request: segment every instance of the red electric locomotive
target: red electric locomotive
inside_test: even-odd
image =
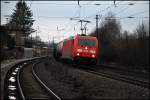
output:
[[[86,61],[90,63],[94,63],[93,64],[97,63],[98,55],[98,41],[96,37],[89,36],[85,36],[77,35],[71,38],[65,39],[65,40],[58,43],[56,47],[56,56],[63,59],[70,59],[76,61],[83,62],[81,61]]]

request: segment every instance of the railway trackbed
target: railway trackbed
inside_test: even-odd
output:
[[[125,70],[122,70],[115,68],[114,69],[109,67],[106,68],[110,70],[108,71],[106,71],[102,69],[101,70],[99,65],[98,67],[96,66],[97,67],[92,66],[92,68],[90,68],[91,66],[90,67],[86,65],[80,65],[72,63],[68,63],[64,65],[66,65],[68,66],[68,65],[73,67],[74,68],[78,68],[83,71],[85,71],[89,73],[95,74],[101,76],[111,79],[114,79],[120,81],[125,82],[139,86],[146,88],[149,88],[149,81],[145,80],[142,80],[138,78],[132,77],[130,75],[138,74],[135,72],[131,72],[131,71],[126,73],[125,75],[123,71]],[[118,72],[114,72],[111,70],[114,70]],[[104,68],[103,66],[102,68]]]
[[[58,100],[62,99],[59,97],[53,92],[39,79],[34,70],[35,65],[39,63],[42,60],[37,59],[35,60],[31,60],[20,63],[12,67],[8,72],[5,79],[4,92],[4,99],[60,99]]]
[[[145,88],[149,88],[149,82],[147,82],[135,79],[127,77],[127,76],[117,74],[107,73],[109,72],[99,71],[98,73],[98,71],[86,69],[87,70],[83,70],[89,73],[95,74],[98,75],[112,79],[115,79],[116,80],[125,82],[140,86]]]

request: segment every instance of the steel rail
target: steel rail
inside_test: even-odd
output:
[[[121,81],[132,84],[140,86],[145,88],[149,88],[150,86],[149,87],[149,82],[144,81],[136,79],[134,79],[122,74],[123,75],[119,74],[115,74],[117,73],[111,74],[107,72],[103,72],[101,71],[97,72],[99,71],[94,71],[96,70],[92,68],[88,69],[85,69],[86,68],[90,68],[84,65],[71,64],[67,64],[73,67],[73,68],[77,68],[74,66],[78,66],[79,69],[83,71],[87,71],[86,72],[94,74],[105,77],[116,80]],[[123,70],[121,69],[116,69],[121,71]],[[137,72],[129,71],[135,73]],[[99,66],[98,64],[96,67]],[[102,65],[105,66],[107,65]],[[82,69],[83,67],[84,69]]]
[[[20,72],[22,68],[26,66],[26,64],[30,64],[31,62],[29,61],[34,61],[41,58],[45,58],[45,56],[41,56],[43,57],[37,57],[26,59],[23,60],[18,62],[14,65],[11,66],[11,67],[7,72],[4,79],[4,87],[3,92],[4,90],[3,98],[6,99],[22,99],[24,100],[25,98],[23,91],[21,87],[20,80],[20,73],[22,72]]]
[[[21,88],[19,76],[20,76],[20,70],[24,67],[22,66],[19,70],[17,76],[17,82],[19,90],[19,92],[21,96],[22,99],[25,100],[25,98],[22,88]]]
[[[115,70],[124,71],[125,70],[131,73],[140,74],[145,74],[137,71],[129,70],[124,68],[114,67],[119,65],[111,65],[103,64],[99,64],[97,65],[96,66],[96,67],[100,67],[100,66],[104,68],[115,69]]]
[[[20,96],[21,94],[21,99],[25,100],[26,99],[24,93],[23,94],[23,89],[21,88],[20,79],[20,72],[22,68],[26,66],[24,63],[30,62],[28,64],[32,63],[29,61],[34,61],[36,59],[40,59],[38,58],[34,58],[29,60],[28,60],[22,63],[22,67],[20,67],[19,71],[18,69],[17,78],[17,83],[19,90]]]
[[[86,72],[98,75],[112,79],[113,79],[125,82],[140,86],[145,88],[149,88],[149,82],[144,81],[131,78],[127,77],[126,77],[123,75],[117,74],[119,75],[113,74],[111,74],[107,72],[103,72],[101,71],[99,72],[92,69],[85,69],[87,70],[81,68],[88,68],[84,65],[80,65],[80,67],[78,66],[81,70],[86,71]]]
[[[58,95],[57,95],[49,88],[42,82],[35,72],[34,69],[37,63],[35,63],[32,67],[32,73],[35,78],[38,82],[38,84],[39,82],[41,86],[45,88],[43,89],[47,89],[45,90],[49,92],[48,93],[54,97],[54,99],[62,100],[61,99]]]
[[[21,99],[25,100],[26,99],[24,94],[23,91],[23,90],[20,83],[20,72],[22,68],[26,66],[23,64],[29,62],[28,64],[30,64],[30,60],[31,61],[33,61],[37,59],[44,58],[42,57],[34,57],[36,58],[32,58],[28,60],[21,62],[23,63],[19,66],[23,66],[21,67],[19,67],[19,69],[17,73],[17,83],[19,90],[18,90],[20,94],[21,98]]]
[[[139,80],[128,78],[126,77],[113,74],[111,74],[103,72],[99,72],[88,70],[85,71],[87,72],[98,75],[112,79],[113,79],[125,82],[129,83],[140,86],[145,88],[149,88],[149,83],[148,82],[144,82]]]

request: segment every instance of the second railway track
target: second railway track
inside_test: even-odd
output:
[[[119,74],[106,72],[104,71],[99,71],[91,69],[84,69],[85,72],[86,70],[86,72],[98,75],[112,79],[115,79],[116,80],[125,82],[136,85],[146,88],[149,88],[149,82],[144,81],[131,78],[127,76]],[[86,67],[82,65],[81,67]]]
[[[114,73],[112,71],[112,73],[105,71],[98,69],[100,68],[93,67],[95,68],[90,68],[88,65],[88,67],[85,65],[79,65],[73,64],[75,63],[71,64],[73,63],[70,64],[70,63],[67,65],[74,67],[72,68],[76,68],[77,65],[78,67],[79,69],[83,71],[87,71],[86,72],[94,74],[105,77],[112,79],[113,79],[124,82],[132,84],[146,88],[149,88],[149,81],[145,81],[137,79],[131,77],[123,74],[122,72],[122,74]],[[116,69],[116,68],[114,69],[120,72],[124,70]],[[129,74],[130,76],[131,72],[129,72]],[[133,72],[132,74],[134,74]]]
[[[133,79],[126,77],[113,74],[109,74],[104,72],[100,72],[92,71],[88,70],[87,72],[91,73],[102,76],[113,79],[125,82],[129,83],[140,86],[147,88],[149,88],[149,83],[148,82],[144,82],[139,80]]]

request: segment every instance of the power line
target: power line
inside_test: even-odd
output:
[[[124,17],[117,17],[113,18],[109,17],[109,18],[104,17],[103,16],[103,20],[105,18],[106,20],[109,19],[148,19],[150,17],[138,17],[130,16],[126,16]]]
[[[118,14],[121,13],[127,9],[127,8],[132,7],[130,5],[134,5],[136,3],[129,3],[125,4],[120,4],[121,5],[129,5],[128,7],[124,8],[122,12],[120,10],[119,13],[116,14]],[[129,16],[125,17],[117,17],[121,19],[126,18],[130,19],[135,18],[133,19],[140,18],[149,18],[147,17],[138,17]],[[67,19],[71,17],[56,17],[55,15],[55,17],[41,16],[35,16],[37,17],[50,18],[63,18],[61,19],[66,18]],[[112,6],[108,7],[102,10],[101,12],[102,12],[110,8],[112,8],[110,7]],[[80,14],[81,10],[79,9],[80,10],[79,15],[80,17]],[[118,5],[119,3],[115,3]],[[69,25],[69,24],[68,23],[68,25]]]
[[[92,3],[94,1],[90,1],[86,3],[83,5],[88,5]]]
[[[71,17],[64,17],[52,16],[34,16],[32,17],[36,17],[47,18],[51,18],[58,19],[56,18],[61,19],[69,19]]]
[[[113,4],[109,6],[100,11],[96,12],[96,13],[91,15],[91,16],[85,18],[90,18],[94,16],[99,13],[101,13],[106,10],[112,7],[113,7],[114,4]],[[116,5],[117,5],[123,1],[121,1],[115,4]]]
[[[76,16],[80,9],[78,8],[80,7],[78,7],[74,15],[72,16]]]
[[[131,7],[131,5],[128,5],[128,6],[122,9],[116,13],[114,14],[117,15],[123,12]]]
[[[133,16],[142,14],[146,12],[149,12],[149,10],[144,10],[146,11],[138,12],[130,15],[128,16]]]
[[[64,31],[68,32],[68,31],[72,30],[72,27],[75,27],[78,23],[77,22],[68,29],[67,29],[69,25],[70,27],[70,22],[66,23],[64,26],[63,24],[64,28],[65,26]],[[41,24],[37,24],[40,25],[41,29],[45,29],[49,31],[58,31],[55,29],[51,29],[46,25],[39,23]]]
[[[76,3],[60,3],[62,4],[56,3],[39,3],[35,2],[34,4],[44,4],[57,5],[63,5],[67,6],[68,4],[68,6],[77,5]],[[83,6],[89,5],[93,6],[94,5],[100,6],[101,5],[109,5],[111,4],[103,3],[92,3],[92,4],[90,3],[95,1],[90,1],[89,3],[83,4],[79,4]],[[146,4],[150,4],[148,3],[133,3],[136,4],[140,4],[138,5],[142,4],[140,5]],[[122,5],[131,5],[133,4],[129,2],[128,4],[119,4]],[[122,2],[122,1],[121,0],[121,2]],[[116,2],[116,4],[117,4],[117,3]]]
[[[150,11],[146,10],[141,12],[136,13],[123,17],[117,17],[120,19],[126,19],[127,18],[132,19],[136,19],[143,18],[141,19],[150,18],[148,17],[135,17],[133,16],[139,15]]]
[[[119,4],[123,1],[119,1],[121,2],[116,3],[116,7],[118,5],[129,5],[129,6],[123,9],[118,12],[117,15],[120,13],[124,12],[126,10],[132,6],[130,5],[141,4],[150,4],[148,3],[133,3],[129,2],[125,4]],[[85,18],[90,18],[94,16],[95,16],[95,14],[101,13],[111,8],[112,7],[114,6],[112,5],[111,5],[107,7],[100,11],[99,11],[96,13],[90,16],[89,16]],[[115,14],[115,15],[116,15],[116,14]]]
[[[126,17],[121,17],[117,19],[149,19],[149,17],[138,17],[128,16]]]

